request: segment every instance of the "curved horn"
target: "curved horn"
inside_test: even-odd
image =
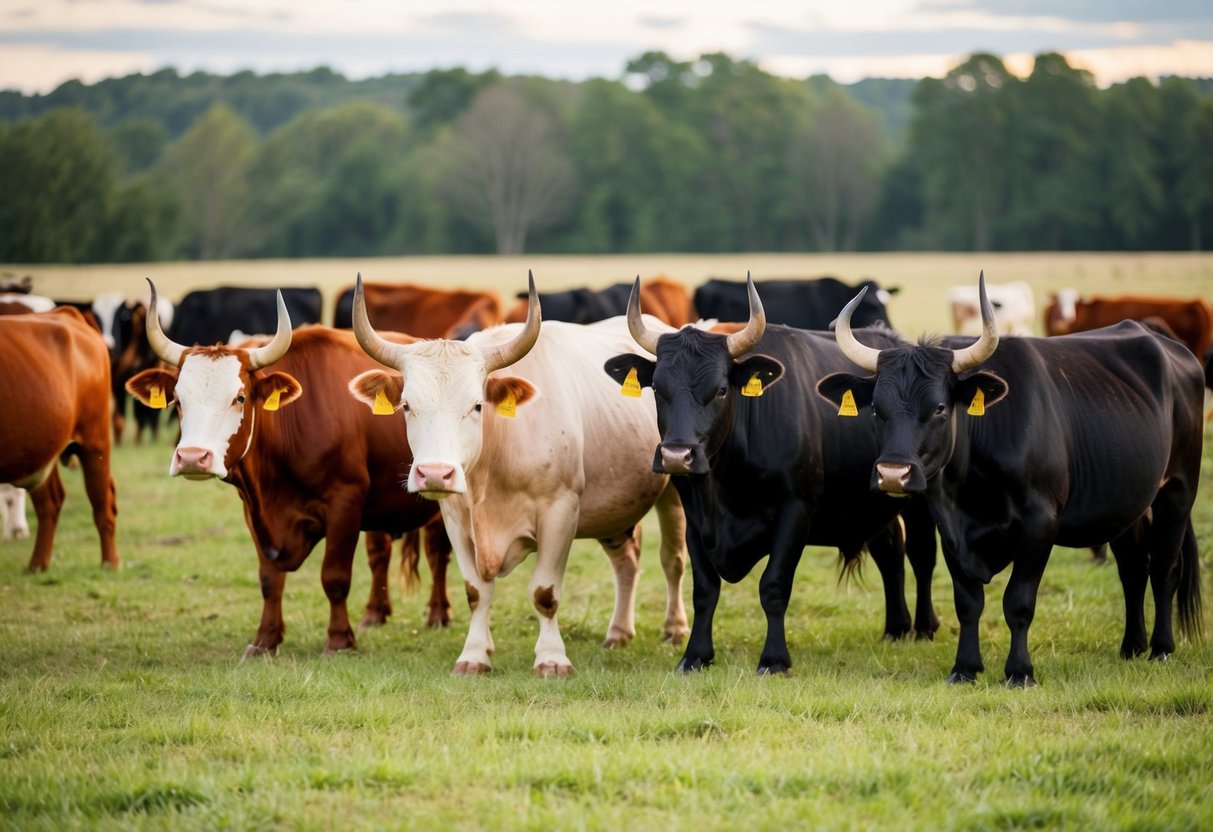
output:
[[[629,296],[627,311],[627,322],[630,333],[639,346],[656,356],[656,346],[661,333],[649,330],[642,320],[639,296],[640,292],[640,278],[638,274]]]
[[[399,362],[401,355],[402,345],[393,344],[377,334],[369,321],[365,304],[363,281],[360,272],[357,275],[352,314],[353,329],[357,341],[365,353],[378,362],[394,369],[400,370]]]
[[[869,289],[865,286],[860,291],[842,310],[835,322],[835,331],[837,344],[848,359],[855,364],[870,372],[876,373],[880,350],[869,347],[860,343],[852,333],[850,322],[854,309],[860,304]]]
[[[156,356],[163,361],[172,366],[178,366],[186,347],[169,339],[162,330],[157,312],[158,304],[156,287],[150,278],[146,278],[151,290],[149,312],[146,316],[145,329],[149,345]]]
[[[997,348],[999,339],[992,309],[988,299],[984,281],[984,270],[979,275],[979,293],[982,321],[982,333],[978,341],[966,348],[953,351],[954,355],[952,365],[953,372],[958,374],[979,365],[988,359]]]
[[[495,347],[484,349],[486,374],[513,364],[526,355],[534,345],[539,335],[541,323],[541,307],[535,286],[532,271],[528,270],[529,289],[527,318],[521,332],[508,343]]]
[[[281,290],[277,291],[277,330],[272,340],[264,346],[259,348],[248,350],[250,370],[254,370],[271,365],[283,357],[290,345],[292,336],[292,329],[288,311],[285,304]]]
[[[763,307],[750,273],[747,270],[747,286],[749,306],[749,319],[745,328],[740,331],[727,336],[726,343],[730,356],[736,358],[751,350],[762,336],[765,330],[766,319]]]

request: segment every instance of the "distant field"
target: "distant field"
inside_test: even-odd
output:
[[[858,581],[838,583],[835,552],[810,548],[799,570],[786,625],[795,673],[789,678],[755,678],[765,627],[754,576],[723,589],[716,625],[717,665],[690,678],[670,673],[681,651],[658,641],[665,596],[655,521],[646,521],[635,641],[618,652],[599,648],[614,600],[610,567],[593,541],[575,543],[560,609],[561,628],[577,675],[567,680],[536,680],[530,673],[537,623],[526,591],[529,563],[499,583],[492,603],[496,669],[487,678],[450,678],[468,619],[458,568],[451,568],[452,627],[438,632],[423,627],[424,594],[405,596],[393,585],[394,615],[387,626],[359,634],[359,652],[321,659],[327,616],[318,551],[287,581],[285,642],[277,659],[239,660],[261,612],[256,559],[233,488],[167,478],[172,431],[157,444],[115,449],[121,570],[99,570],[99,549],[78,471],[64,471],[68,493],[50,572],[26,575],[31,541],[0,543],[0,829],[604,829],[608,830],[829,829],[1213,829],[1213,644],[1183,642],[1165,665],[1117,659],[1124,618],[1116,567],[1095,567],[1086,552],[1057,548],[1045,573],[1030,641],[1040,688],[1008,691],[999,683],[1010,636],[1000,614],[1005,572],[987,590],[981,642],[989,671],[972,687],[946,687],[958,635],[950,581],[941,561],[932,588],[942,626],[934,642],[884,643],[880,576],[869,563]],[[531,266],[544,289],[666,272],[692,285],[709,275],[874,277],[903,288],[890,313],[906,333],[947,328],[942,291],[985,270],[990,280],[1027,279],[1041,291],[1070,284],[1082,290],[1213,296],[1213,255],[926,255],[763,257],[449,258],[29,269],[44,293],[71,299],[111,288],[137,293],[147,273],[173,298],[194,287],[227,283],[341,286],[354,277],[515,289]],[[1213,452],[1206,452],[1194,522],[1202,555],[1206,606],[1213,605]],[[369,582],[361,547],[354,569],[350,614],[360,613]]]
[[[982,254],[883,254],[794,255],[788,254],[715,255],[658,254],[605,256],[438,257],[144,264],[89,266],[0,266],[0,270],[34,275],[38,292],[67,300],[85,300],[104,290],[117,290],[136,297],[146,289],[145,277],[151,277],[166,296],[176,301],[191,289],[222,285],[283,286],[317,286],[325,293],[325,320],[330,322],[335,295],[361,272],[366,281],[405,281],[454,288],[493,289],[507,296],[526,287],[527,270],[532,268],[540,291],[587,286],[599,287],[665,273],[693,287],[712,276],[743,278],[748,269],[756,279],[833,275],[851,283],[867,276],[903,290],[890,306],[892,322],[906,333],[945,332],[951,325],[943,299],[948,286],[975,282],[982,269],[991,283],[1022,279],[1032,285],[1042,307],[1050,291],[1072,286],[1087,294],[1152,293],[1213,298],[1213,254],[1106,254],[1102,253]]]

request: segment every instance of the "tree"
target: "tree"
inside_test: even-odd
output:
[[[572,177],[564,141],[554,119],[507,85],[500,85],[481,91],[466,114],[458,120],[452,153],[454,165],[446,182],[453,206],[471,221],[493,232],[499,254],[522,254],[528,233],[565,217]]]
[[[1155,218],[1164,213],[1166,193],[1158,173],[1155,151],[1157,126],[1161,119],[1161,109],[1156,87],[1145,78],[1136,78],[1110,88],[1101,98],[1102,131],[1100,180],[1103,184],[1101,197],[1111,235],[1106,241],[1107,247],[1136,249],[1145,247],[1154,228]]]
[[[1181,185],[1180,196],[1184,212],[1190,225],[1190,249],[1195,250],[1204,250],[1206,241],[1206,236],[1213,227],[1213,147],[1213,100],[1206,98],[1200,102],[1189,124],[1186,137],[1187,159],[1186,175]]]

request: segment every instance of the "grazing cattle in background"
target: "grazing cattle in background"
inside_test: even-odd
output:
[[[1213,345],[1204,352],[1204,374],[1206,391],[1205,396],[1205,416],[1206,422],[1213,418]]]
[[[32,275],[25,275],[19,278],[12,272],[5,272],[0,277],[0,294],[9,293],[29,294],[32,290],[33,280]]]
[[[865,280],[853,287],[831,276],[814,279],[778,279],[759,281],[756,285],[764,300],[768,322],[809,330],[827,330],[841,307],[863,286],[869,289],[862,309],[857,313],[856,326],[864,327],[878,323],[891,327],[886,305],[899,288],[881,289],[874,280]],[[748,320],[750,315],[746,282],[711,278],[694,292],[694,306],[700,316],[728,322]]]
[[[1096,296],[1086,300],[1080,298],[1076,290],[1066,289],[1053,295],[1045,311],[1045,332],[1049,336],[1085,331],[1112,325],[1123,320],[1143,321],[1147,316],[1162,319],[1195,356],[1202,357],[1213,343],[1213,306],[1203,298],[1188,299],[1158,296],[1132,296],[1104,297]]]
[[[109,363],[104,341],[76,310],[64,307],[46,313],[0,316],[0,451],[0,480],[30,491],[38,525],[29,571],[44,571],[50,566],[54,536],[65,493],[57,462],[66,452],[79,457],[100,543],[102,565],[117,567],[119,558],[115,542],[116,507],[115,484],[110,473],[109,392]]]
[[[999,335],[1020,336],[1033,336],[1037,316],[1035,296],[1031,286],[1022,280],[1007,283],[987,285],[987,293],[992,306]],[[979,336],[982,329],[980,303],[977,288],[970,286],[953,286],[948,291],[948,300],[953,322],[953,332],[962,335]]]
[[[192,291],[185,295],[177,306],[172,327],[168,331],[172,340],[185,344],[210,345],[226,343],[232,331],[238,328],[248,333],[269,333],[274,331],[278,323],[276,293],[280,291],[294,326],[321,322],[322,295],[316,288],[287,288],[279,290],[241,287],[221,287],[212,289]]]
[[[1087,547],[1111,540],[1125,592],[1126,626],[1120,653],[1131,657],[1146,651],[1143,605],[1147,581],[1152,585],[1156,614],[1150,645],[1151,658],[1164,658],[1174,651],[1172,603],[1178,585],[1180,627],[1194,636],[1200,629],[1199,559],[1190,514],[1198,483],[1202,444],[1200,365],[1181,344],[1132,322],[1061,338],[1016,338],[999,341],[982,280],[983,335],[959,349],[930,343],[877,349],[857,342],[848,324],[855,300],[842,311],[837,326],[839,348],[872,378],[842,372],[821,380],[819,393],[836,405],[845,398],[874,412],[881,450],[871,470],[872,490],[900,494],[925,494],[940,532],[961,628],[956,660],[948,682],[972,681],[984,668],[979,646],[979,620],[984,604],[984,584],[1010,564],[1013,568],[1002,601],[1012,641],[1004,672],[1010,685],[1035,685],[1027,641],[1041,578],[1053,545]]]
[[[0,314],[16,314],[39,313],[47,312],[53,309],[59,304],[51,298],[39,295],[34,295],[22,292],[0,293]]]
[[[869,417],[839,419],[812,393],[818,377],[851,366],[837,351],[832,334],[766,325],[764,307],[753,281],[748,281],[749,310],[746,327],[726,337],[692,327],[664,334],[644,325],[633,293],[628,312],[629,329],[636,342],[657,360],[630,353],[612,357],[603,368],[614,380],[656,390],[659,442],[650,446],[650,468],[671,475],[686,511],[694,591],[694,621],[680,670],[698,670],[715,660],[712,623],[723,579],[738,583],[764,556],[771,555],[758,587],[767,621],[767,635],[758,665],[759,674],[789,672],[791,665],[784,624],[796,568],[806,544],[836,546],[853,559],[867,543],[886,583],[886,635],[898,637],[910,629],[902,593],[902,554],[888,532],[899,511],[916,507],[867,490],[868,469],[877,452]],[[914,626],[923,637],[933,633],[938,623],[930,603],[930,576],[935,559],[933,530],[928,523],[906,524],[918,533],[909,542],[919,583],[919,602]],[[895,334],[878,327],[866,336],[881,346],[898,343]]]
[[[29,537],[29,528],[25,510],[26,502],[26,490],[6,483],[0,483],[0,540],[11,540]]]
[[[500,300],[495,292],[463,290],[448,290],[418,285],[365,283],[364,290],[369,314],[375,318],[383,329],[408,333],[417,338],[448,338],[463,340],[471,334],[502,322]],[[338,296],[333,327],[344,329],[352,329],[352,311],[354,287],[348,287]]]
[[[496,579],[509,573],[532,552],[538,553],[529,591],[541,625],[533,671],[540,676],[562,676],[573,673],[556,620],[569,548],[574,538],[597,538],[610,558],[616,579],[616,603],[604,647],[621,646],[634,636],[634,595],[637,584],[641,518],[656,504],[662,534],[661,559],[667,580],[667,607],[663,635],[678,642],[688,630],[680,592],[684,566],[682,509],[665,476],[650,472],[646,464],[656,433],[651,397],[636,407],[596,370],[607,357],[631,346],[619,319],[589,326],[540,322],[540,306],[531,280],[528,322],[504,325],[471,336],[467,341],[439,340],[401,346],[379,337],[370,325],[360,291],[355,297],[354,328],[362,347],[376,360],[399,371],[400,377],[380,371],[367,372],[350,382],[350,390],[360,401],[385,411],[403,411],[394,421],[406,425],[415,460],[407,478],[408,491],[441,500],[442,514],[465,579],[472,615],[465,646],[452,671],[455,676],[489,671],[494,644],[489,627],[489,610]],[[496,374],[508,366],[510,376]]]
[[[244,655],[274,653],[283,639],[282,596],[287,573],[297,570],[318,542],[326,540],[320,579],[331,606],[325,653],[356,647],[346,605],[359,530],[383,533],[366,541],[374,579],[363,625],[378,623],[391,611],[387,590],[388,553],[380,545],[385,537],[419,529],[436,518],[437,507],[402,490],[398,483],[407,470],[408,454],[405,431],[395,420],[376,420],[347,398],[348,379],[375,365],[359,349],[352,334],[321,327],[303,327],[292,336],[289,315],[279,295],[276,334],[265,346],[246,349],[226,346],[188,347],[172,342],[159,327],[156,316],[147,316],[146,334],[154,352],[169,368],[144,370],[128,382],[129,392],[148,405],[161,407],[175,401],[181,424],[181,439],[173,453],[168,473],[196,480],[216,478],[235,486],[245,506],[245,516],[258,556],[264,606],[260,626]],[[435,592],[446,613],[445,585],[435,575]]]
[[[120,299],[121,303],[101,305],[105,298],[99,295],[94,301],[94,307],[103,325],[103,334],[108,334],[111,348],[114,405],[113,426],[115,442],[120,442],[125,428],[128,395],[125,386],[126,382],[140,371],[154,367],[158,360],[148,342],[146,332],[147,301]],[[131,409],[136,424],[135,443],[141,444],[144,432],[149,432],[154,441],[158,436],[160,414],[158,410],[150,408],[136,399],[131,399]],[[171,327],[175,312],[173,304],[165,298],[157,298],[160,328],[167,330]]]
[[[586,324],[625,314],[631,287],[630,283],[619,283],[601,290],[584,288],[539,294],[546,320]],[[674,279],[662,275],[651,279],[641,289],[641,310],[676,328],[694,322],[698,317],[685,286]],[[518,293],[518,302],[506,314],[505,322],[523,322],[527,313],[527,292]]]

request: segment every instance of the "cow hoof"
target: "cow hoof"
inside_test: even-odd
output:
[[[676,646],[682,644],[689,634],[689,627],[684,625],[680,626],[667,627],[663,632],[662,641]]]
[[[376,627],[385,626],[388,618],[388,614],[377,611],[373,612],[367,611],[361,619],[358,626],[360,630]]]
[[[945,682],[949,685],[974,684],[976,681],[976,675],[965,671],[953,670]]]
[[[916,630],[913,638],[917,641],[934,641],[935,629],[930,630]]]
[[[1149,658],[1150,661],[1163,662],[1167,662],[1170,656],[1170,652],[1158,651],[1160,652],[1152,652]]]
[[[351,643],[346,645],[333,647],[328,645],[322,652],[322,658],[328,658],[336,655],[345,654],[357,655],[356,646]]]
[[[896,642],[904,640],[910,635],[910,630],[899,632],[891,632],[887,631],[882,635],[882,640],[888,642]]]
[[[26,539],[30,537],[30,533],[28,529],[18,529],[13,533],[12,538],[14,540],[22,539]]]
[[[573,676],[574,670],[571,664],[559,664],[555,662],[544,662],[533,666],[533,674],[541,678],[551,678]]]
[[[792,673],[791,665],[780,663],[773,663],[769,665],[761,665],[757,668],[756,675],[760,677],[771,676],[779,676],[790,677]]]
[[[1136,658],[1144,654],[1147,649],[1145,645],[1135,644],[1126,644],[1121,647],[1119,653],[1120,657],[1127,660]]]
[[[1011,674],[1006,678],[1005,685],[1008,688],[1030,688],[1035,687],[1039,684],[1032,674]]]
[[[430,629],[439,629],[449,627],[451,620],[450,612],[446,610],[439,611],[431,610],[427,619],[426,626]]]
[[[450,675],[455,677],[483,675],[490,673],[492,669],[491,665],[478,662],[458,661],[453,668]]]
[[[615,650],[626,646],[633,637],[626,634],[618,633],[616,634],[609,634],[603,642],[602,647],[608,650]]]
[[[277,647],[266,647],[254,643],[248,645],[244,651],[241,660],[242,661],[252,658],[263,657],[275,657],[277,653]]]
[[[713,660],[710,658],[690,657],[684,656],[677,665],[675,670],[684,673],[691,673],[704,670],[711,665]]]

